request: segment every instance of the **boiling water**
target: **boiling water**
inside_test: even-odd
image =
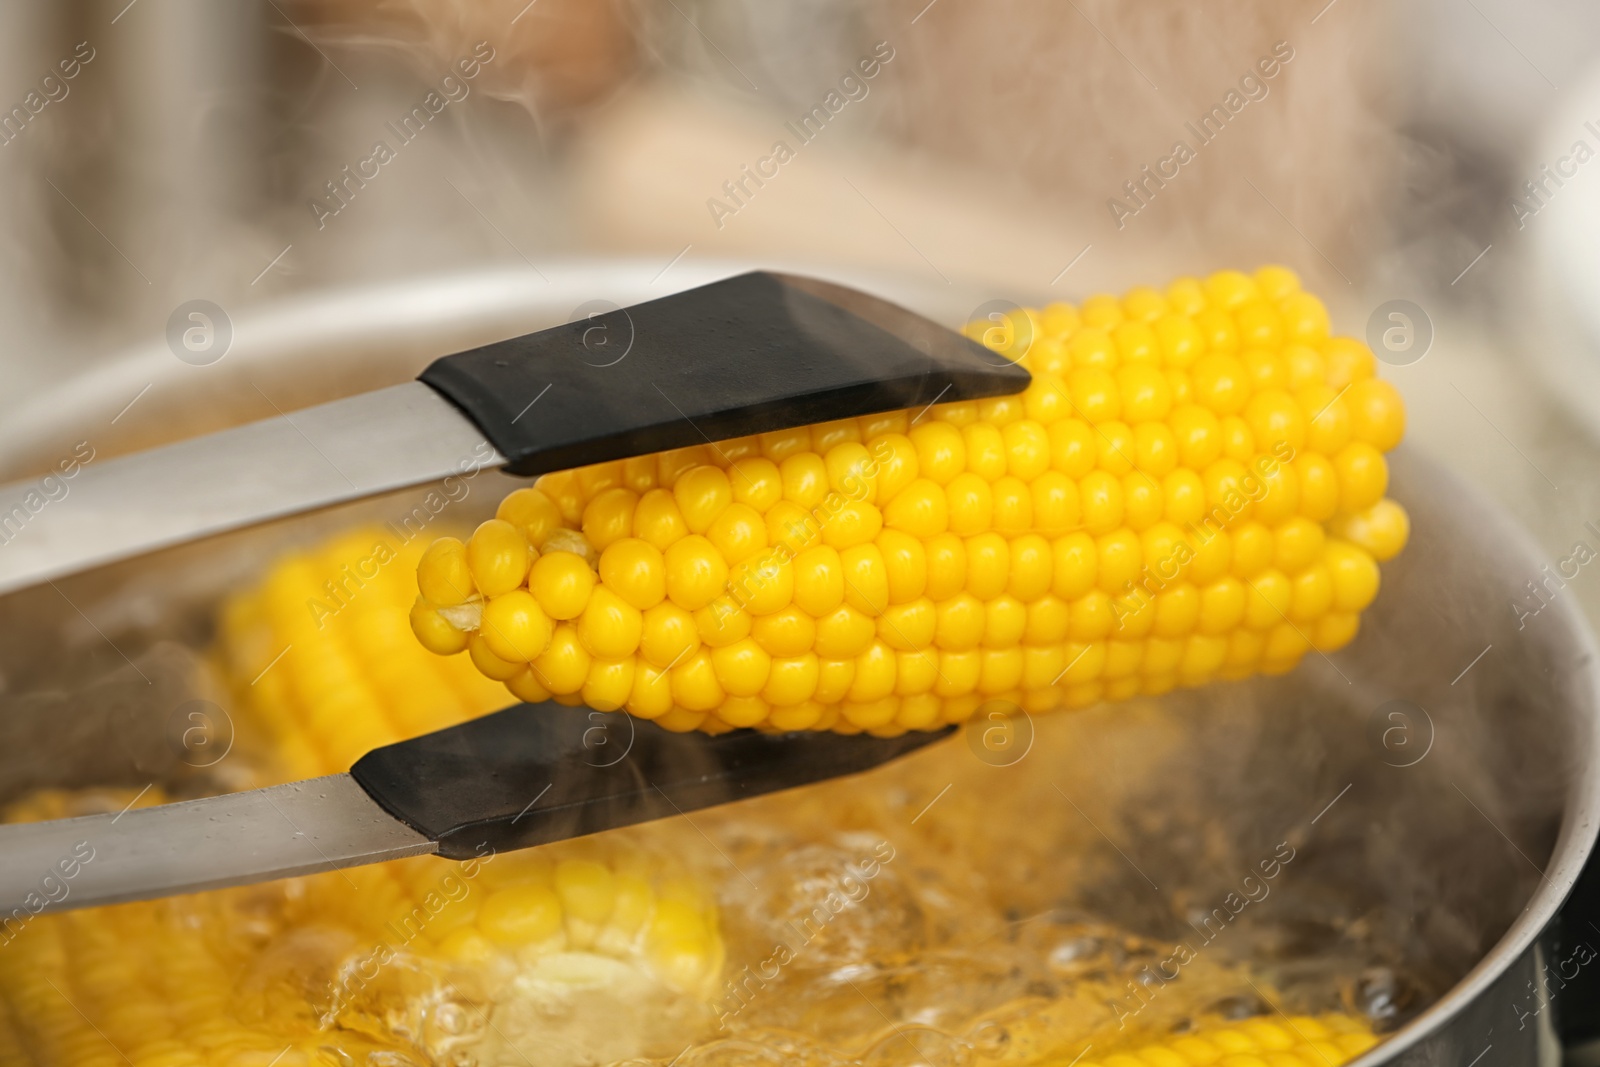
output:
[[[625,832],[675,854],[717,889],[728,961],[708,1007],[634,1045],[643,1062],[693,1067],[759,1063],[794,1065],[1028,1064],[1180,1033],[1205,1020],[1342,1010],[1366,1016],[1377,1030],[1389,1029],[1427,1000],[1417,980],[1399,978],[1395,952],[1375,940],[1375,924],[1351,918],[1304,862],[1316,836],[1311,811],[1270,813],[1277,837],[1261,849],[1232,839],[1223,825],[1197,827],[1164,811],[1115,812],[1125,800],[1114,759],[1093,772],[1083,724],[1061,716],[1007,726],[1033,736],[1024,754],[1016,736],[999,755],[983,745],[986,724],[873,774],[725,807]],[[522,1063],[525,1050],[551,1051],[540,1037],[556,1018],[509,1002],[481,1051],[483,1064]],[[1158,765],[1161,745],[1183,745],[1184,729],[1154,706],[1117,710],[1143,764]],[[1206,868],[1175,879],[1171,863],[1139,863],[1165,822],[1173,835],[1195,835]],[[618,1049],[617,1032],[608,1026],[582,1047]]]
[[[1183,719],[1162,704],[979,727],[870,774],[543,849],[499,856],[474,876],[489,891],[561,856],[626,861],[687,886],[720,916],[720,945],[707,966],[676,984],[639,955],[574,944],[563,951],[498,955],[472,964],[439,956],[445,927],[476,912],[485,897],[471,890],[415,944],[405,943],[369,979],[350,980],[370,952],[393,895],[443,885],[453,865],[429,858],[260,886],[39,919],[0,960],[0,994],[13,1003],[36,971],[73,993],[85,969],[165,967],[187,944],[231,985],[222,997],[231,1022],[260,1036],[263,1055],[285,1048],[287,1067],[565,1067],[622,1062],[701,1067],[754,1064],[967,1067],[1066,1063],[1228,1019],[1349,1011],[1386,1030],[1432,995],[1417,979],[1402,979],[1376,922],[1351,915],[1310,863],[1319,826],[1295,813],[1255,814],[1280,832],[1262,849],[1218,822],[1189,820],[1176,781],[1172,809],[1128,808],[1136,765],[1159,769],[1165,756],[1188,750]],[[122,808],[133,796],[126,791],[42,794],[10,815],[34,819]],[[100,960],[83,956],[84,931],[117,931]],[[1152,846],[1165,833],[1165,846],[1200,861],[1187,871]],[[180,1018],[176,1030],[196,1034],[213,1018]],[[994,728],[1012,731],[999,752],[983,744]],[[1102,746],[1107,736],[1130,746],[1122,755]],[[106,1002],[117,1006],[138,992],[135,984]]]

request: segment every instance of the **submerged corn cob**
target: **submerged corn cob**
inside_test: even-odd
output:
[[[1291,668],[1306,652],[1348,644],[1379,585],[1377,562],[1398,553],[1409,533],[1405,512],[1388,499],[1385,457],[1403,435],[1403,404],[1361,341],[1329,336],[1326,312],[1287,269],[1267,266],[1252,276],[1232,271],[1128,293],[977,324],[968,331],[1029,368],[1035,378],[1024,394],[823,424],[556,473],[510,495],[467,542],[440,538],[422,556],[412,626],[426,648],[445,655],[467,651],[476,667],[526,701],[550,699],[630,712],[678,730],[750,726],[892,733],[963,720],[990,699],[1040,711]]]
[[[391,527],[358,527],[315,547],[281,557],[258,583],[235,594],[225,603],[219,622],[218,660],[239,705],[272,734],[282,775],[288,780],[341,772],[370,749],[486,714],[508,703],[504,690],[460,660],[440,660],[418,648],[403,619],[414,597],[414,574],[427,540],[416,536],[403,543]]]
[[[1377,1044],[1379,1039],[1358,1018],[1343,1015],[1283,1017],[1263,1016],[1237,1022],[1217,1022],[1150,1044],[1147,1036],[1110,1054],[1076,1061],[1079,1067],[1337,1067]],[[1044,1062],[1040,1067],[1067,1067],[1070,1056]]]
[[[519,1001],[530,1016],[557,1019],[593,989],[665,1016],[679,1003],[702,1004],[720,975],[723,953],[716,909],[704,892],[667,861],[611,838],[449,865],[426,858],[165,900],[47,915],[7,926],[0,948],[0,1064],[46,1067],[313,1067],[342,1063],[383,1064],[523,1062],[499,1045],[516,1031]],[[135,796],[82,797],[54,791],[7,810],[7,821],[31,821],[161,802],[156,790]],[[617,1019],[618,1006],[609,1002],[592,1010],[587,1023],[599,1034],[622,1026],[635,1035],[649,1031],[651,1019]],[[462,1046],[470,1046],[480,1059],[461,1059]]]
[[[41,917],[0,927],[0,1065],[159,1067],[309,1067],[333,1063],[447,1063],[466,1041],[494,1063],[518,1003],[568,1003],[594,989],[660,1014],[708,1000],[719,977],[724,953],[717,910],[706,892],[672,863],[612,836],[454,865],[424,857],[258,886]],[[259,583],[229,598],[219,619],[216,661],[243,714],[274,733],[280,749],[272,777],[303,777],[341,770],[370,748],[484,713],[506,704],[505,691],[463,662],[440,661],[417,646],[403,622],[423,541],[401,542],[392,529],[361,528],[277,561]],[[6,821],[32,821],[162,802],[159,789],[140,794],[42,792],[4,812]],[[499,1013],[494,1027],[485,1026],[485,1000]]]
[[[573,843],[458,865],[417,858],[255,887],[43,916],[9,929],[0,953],[0,1064],[63,1067],[319,1067],[335,1064],[523,1063],[526,1050],[545,1056],[576,1046],[560,1063],[592,1062],[632,1055],[655,1015],[707,997],[724,963],[717,913],[700,887],[677,874],[670,862],[611,840]],[[1378,1043],[1367,1024],[1355,1016],[1207,1018],[1179,1037],[1134,1025],[1075,1060],[1070,1054],[1029,1063],[1045,1067],[1337,1067]],[[155,789],[135,798],[130,790],[90,794],[42,793],[5,811],[6,821],[33,821],[163,802]],[[686,1033],[712,1042],[720,1035],[690,1011]],[[597,1051],[620,1039],[615,1057]],[[573,1007],[592,996],[587,1014]]]

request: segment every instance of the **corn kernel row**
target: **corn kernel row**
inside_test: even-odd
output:
[[[1379,1040],[1364,1023],[1350,1016],[1332,1014],[1320,1016],[1261,1016],[1238,1022],[1207,1021],[1180,1036],[1173,1036],[1159,1042],[1134,1044],[1106,1055],[1082,1059],[1077,1067],[1337,1067],[1373,1047]],[[1068,1058],[1049,1061],[1039,1067],[1067,1067]]]
[[[1377,561],[1396,554],[1408,534],[1404,511],[1387,498],[1386,452],[1403,436],[1404,406],[1360,341],[1329,336],[1323,307],[1279,267],[1091,300],[1081,310],[1059,305],[972,327],[970,333],[1030,368],[1034,380],[1022,394],[817,425],[562,472],[512,494],[469,541],[435,540],[421,559],[412,625],[425,646],[444,655],[465,651],[478,669],[527,701],[554,699],[651,718],[672,729],[805,728],[892,733],[963,720],[990,699],[1040,711],[1291,668],[1311,648],[1329,652],[1350,641],[1379,584]]]
[[[261,581],[232,595],[221,610],[215,654],[223,677],[230,681],[236,703],[272,735],[282,777],[291,780],[344,771],[369,749],[482,716],[507,704],[505,691],[461,660],[441,660],[420,650],[403,620],[414,597],[414,574],[428,539],[415,535],[404,541],[394,528],[374,525],[351,529],[319,545],[287,554],[273,565]]]

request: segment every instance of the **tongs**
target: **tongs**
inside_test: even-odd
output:
[[[909,311],[855,290],[806,278],[759,271],[439,359],[415,381],[85,467],[74,478],[70,502],[32,512],[0,552],[0,594],[235,528],[493,467],[524,476],[819,422],[1020,392],[1030,376],[1003,356]],[[0,827],[0,917],[22,907],[29,914],[217,888],[428,853],[463,859],[575,837],[869,769],[939,739],[939,731],[890,738],[736,730],[721,735],[677,734],[628,716],[548,703],[517,705],[474,721],[369,752],[347,774],[111,814]],[[0,487],[0,517],[24,508],[35,482]],[[43,878],[71,892],[39,895]]]

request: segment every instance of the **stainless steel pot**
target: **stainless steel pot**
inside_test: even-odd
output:
[[[1516,610],[1542,562],[1512,524],[1411,446],[1394,456],[1392,494],[1412,512],[1413,543],[1385,572],[1383,591],[1356,643],[1332,658],[1312,658],[1291,674],[1032,723],[1042,741],[1033,757],[997,769],[954,741],[891,773],[1049,797],[1064,785],[1079,813],[1059,845],[1082,856],[1083,883],[1059,890],[1059,903],[1083,907],[1154,937],[1184,938],[1238,882],[1238,870],[1288,842],[1297,891],[1253,918],[1252,951],[1291,984],[1297,961],[1322,953],[1364,961],[1369,971],[1345,995],[1407,1022],[1357,1064],[1519,1066],[1558,1064],[1557,1015],[1592,1010],[1564,993],[1600,947],[1600,928],[1563,929],[1557,913],[1589,855],[1600,813],[1600,779],[1593,722],[1600,707],[1594,640],[1569,597],[1521,618]],[[102,455],[409,378],[433,356],[565,320],[590,299],[626,304],[740,269],[734,264],[671,268],[639,263],[576,263],[544,273],[497,272],[322,296],[237,318],[230,352],[205,368],[178,360],[163,340],[122,355],[88,378],[0,414],[0,481],[42,469],[85,439]],[[227,776],[184,764],[160,740],[186,652],[206,641],[205,622],[220,592],[258,566],[262,552],[386,505],[382,502],[236,534],[0,599],[0,800],[37,785],[166,782],[177,791],[228,788]],[[975,295],[932,292],[891,279],[832,273],[953,323],[964,315]],[[148,689],[84,680],[124,672],[123,658],[154,669]],[[488,486],[473,506],[490,508],[498,487]],[[995,833],[1002,851],[1025,827]]]

